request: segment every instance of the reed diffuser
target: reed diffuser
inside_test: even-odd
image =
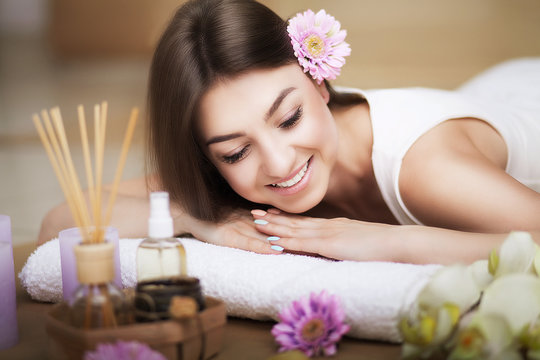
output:
[[[77,261],[77,273],[80,285],[76,291],[70,304],[70,318],[73,326],[87,328],[114,327],[128,322],[128,303],[124,295],[112,282],[114,277],[113,244],[106,242],[105,231],[110,222],[114,203],[138,116],[138,110],[133,108],[124,137],[123,143],[105,213],[102,215],[103,198],[102,194],[103,166],[107,119],[107,101],[94,106],[94,167],[93,169],[84,109],[82,105],[78,105],[78,117],[88,190],[89,205],[82,191],[81,184],[73,163],[59,107],[55,107],[48,112],[43,109],[41,116],[34,114],[33,121],[63,192],[72,215],[81,236],[81,243],[74,248]]]

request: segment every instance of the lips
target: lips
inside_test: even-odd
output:
[[[268,188],[277,193],[281,195],[293,195],[301,191],[306,188],[310,180],[312,172],[312,156],[295,174],[284,180],[278,183],[267,185]]]
[[[271,186],[282,188],[287,188],[292,186],[298,183],[305,175],[307,171],[309,161],[304,164],[304,165],[293,177],[288,180],[274,184],[271,184]]]

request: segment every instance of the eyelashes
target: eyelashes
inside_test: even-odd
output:
[[[298,107],[295,113],[288,119],[278,126],[281,128],[286,128],[284,129],[290,128],[297,124],[302,115],[302,107]]]
[[[233,154],[234,155],[227,156],[223,156],[222,159],[225,163],[231,164],[235,163],[240,160],[245,156],[250,145],[247,145],[238,152]]]
[[[289,129],[294,127],[298,123],[302,116],[303,111],[301,105],[291,117],[286,120],[279,125],[279,128],[284,129]],[[222,156],[222,161],[229,164],[233,164],[239,161],[244,158],[247,154],[250,147],[250,145],[247,145],[239,151],[231,155],[226,156]]]

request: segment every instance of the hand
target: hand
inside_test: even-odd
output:
[[[282,252],[271,249],[272,244],[266,240],[267,236],[257,230],[249,211],[237,209],[232,213],[226,220],[218,224],[196,220],[190,226],[191,232],[194,237],[200,240],[211,244],[235,248],[251,251],[264,254],[278,254]]]
[[[271,244],[283,247],[285,251],[304,252],[321,255],[325,257],[341,260],[368,261],[395,261],[398,257],[395,252],[396,248],[390,244],[395,226],[382,224],[364,222],[342,218],[326,219],[301,216],[283,213],[276,209],[271,209],[266,212],[262,210],[253,210],[253,218],[269,222],[265,224],[256,224],[257,230],[270,236],[279,237],[279,240],[271,240]]]

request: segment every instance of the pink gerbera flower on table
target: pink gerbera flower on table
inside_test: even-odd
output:
[[[348,43],[344,41],[346,34],[346,30],[340,30],[340,24],[334,17],[327,14],[324,10],[320,10],[316,15],[312,10],[308,10],[303,13],[299,13],[293,18],[289,20],[289,24],[287,28],[293,47],[294,53],[305,72],[309,72],[319,85],[325,79],[332,80],[336,78],[345,62],[344,57],[350,55],[351,50]]]
[[[88,351],[85,353],[84,360],[166,360],[165,356],[159,352],[151,349],[148,345],[134,341],[118,341],[115,343],[106,343],[98,344],[95,351]]]
[[[336,354],[336,344],[349,329],[350,327],[344,323],[345,314],[340,304],[338,297],[334,295],[329,295],[327,291],[323,291],[319,294],[311,293],[309,298],[302,298],[298,301],[293,301],[290,307],[283,309],[279,315],[280,322],[272,327],[272,334],[280,346],[279,352],[298,349],[309,356],[325,355],[330,356]]]

